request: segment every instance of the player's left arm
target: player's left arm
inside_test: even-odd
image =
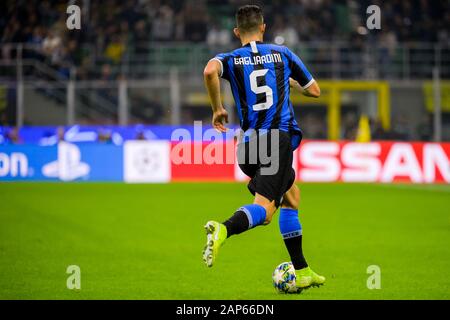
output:
[[[319,97],[321,93],[319,85],[315,80],[306,88],[302,87],[297,81],[291,78],[290,77],[289,82],[291,89],[297,90],[298,91],[304,95],[310,97],[318,98]]]
[[[213,59],[209,61],[204,70],[204,80],[206,88],[207,89],[213,113],[212,124],[214,128],[221,132],[226,132],[226,127],[225,129],[224,123],[228,123],[228,114],[222,104],[220,88],[220,76],[222,72],[222,65],[217,59]]]
[[[286,48],[285,53],[289,61],[289,67],[291,71],[291,76],[289,80],[290,87],[295,89],[302,93],[303,95],[316,98],[320,96],[320,88],[317,82],[313,77],[300,58],[293,52]]]

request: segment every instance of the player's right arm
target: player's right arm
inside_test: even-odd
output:
[[[212,122],[213,127],[217,130],[221,132],[226,132],[226,127],[225,129],[224,123],[228,123],[228,114],[222,104],[221,98],[220,85],[220,76],[222,72],[222,66],[220,62],[216,59],[211,59],[207,64],[204,70],[204,80],[206,88],[207,89],[213,113]]]

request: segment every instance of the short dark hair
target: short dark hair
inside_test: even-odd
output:
[[[238,28],[241,32],[250,32],[257,31],[258,26],[264,23],[264,19],[263,17],[262,10],[259,6],[255,5],[246,5],[239,8],[236,14],[236,24]]]

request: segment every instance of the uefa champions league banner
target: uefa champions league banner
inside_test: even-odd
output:
[[[0,181],[62,181],[66,182],[73,181],[123,181],[123,154],[122,147],[111,145],[83,144],[76,144],[64,142],[58,144],[53,146],[23,145],[8,145],[0,146]]]
[[[60,181],[64,182],[83,181],[96,181],[100,182],[109,181],[130,182],[134,183],[145,182],[167,182],[171,181],[170,150],[170,143],[164,140],[148,141],[134,141],[130,140],[121,145],[98,143],[77,143],[61,142],[52,146],[44,146],[28,144],[20,145],[0,145],[0,181]]]
[[[121,145],[98,143],[74,143],[64,142],[51,146],[27,145],[0,145],[0,181],[121,181],[129,183],[166,183],[172,181],[244,181],[248,179],[240,170],[235,157],[236,146],[233,140],[210,142],[177,142],[165,140],[141,141],[128,140]],[[299,182],[370,182],[393,183],[399,182],[410,183],[450,183],[450,143],[427,143],[381,142],[362,143],[322,141],[304,141],[301,146],[295,151],[293,165]]]
[[[298,181],[307,182],[332,182],[425,183],[450,183],[450,143],[436,143],[378,142],[365,143],[347,142],[319,141],[304,141],[294,154],[293,166]],[[171,160],[172,158],[171,173],[171,181],[245,181],[249,179],[242,173],[232,155],[235,149],[234,143],[229,141],[224,143],[217,142],[223,146],[212,151],[211,143],[190,143],[189,157],[180,160],[178,156],[179,143],[172,142]]]
[[[297,179],[301,181],[322,182],[370,182],[391,183],[395,182],[412,183],[450,183],[450,143],[427,143],[387,142],[371,142],[371,143],[307,141],[303,144],[296,156],[297,172]]]

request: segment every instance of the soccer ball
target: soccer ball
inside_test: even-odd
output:
[[[296,276],[294,267],[291,262],[284,262],[276,267],[272,275],[273,285],[278,292],[283,293],[297,293],[301,291],[296,285]]]

